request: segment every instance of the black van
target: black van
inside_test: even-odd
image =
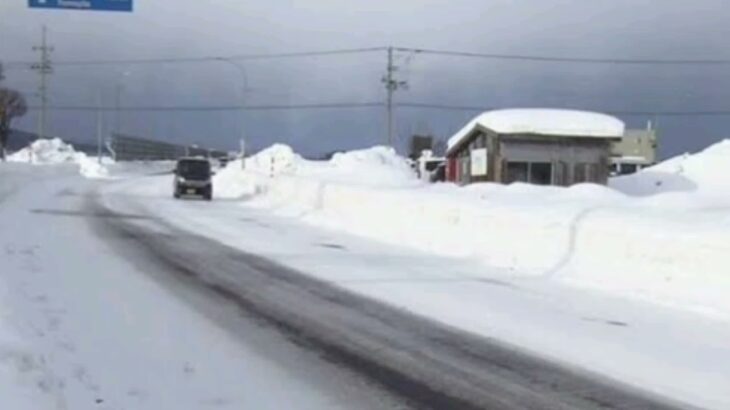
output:
[[[174,172],[174,191],[173,195],[176,199],[186,195],[192,195],[201,196],[206,200],[211,200],[213,192],[212,183],[212,175],[211,164],[207,159],[201,158],[180,158],[177,162]]]

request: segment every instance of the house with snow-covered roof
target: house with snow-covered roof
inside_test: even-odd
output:
[[[486,112],[476,117],[448,140],[446,179],[461,184],[477,182],[490,182],[505,183],[522,182],[543,185],[566,186],[583,182],[605,184],[608,179],[612,144],[622,139],[625,131],[625,124],[617,118],[604,114],[586,111],[553,109],[507,109]]]

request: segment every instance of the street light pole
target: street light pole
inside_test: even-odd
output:
[[[124,89],[123,78],[127,77],[131,74],[129,71],[125,71],[118,74],[115,85],[115,119],[114,130],[116,134],[120,134],[121,130],[121,103],[122,93]]]
[[[102,153],[103,131],[103,122],[102,99],[102,93],[100,88],[97,97],[97,151],[97,160],[100,166],[102,163]]]
[[[218,61],[226,63],[237,69],[241,76],[243,85],[240,91],[240,101],[241,111],[240,115],[241,127],[241,147],[244,147],[246,135],[246,114],[247,112],[246,107],[247,101],[246,94],[249,89],[248,75],[245,67],[240,63],[228,58],[220,57],[216,59]],[[245,166],[245,159],[242,157],[242,166]]]

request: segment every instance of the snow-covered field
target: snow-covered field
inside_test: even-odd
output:
[[[510,275],[540,277],[643,299],[730,319],[730,269],[730,148],[730,141],[724,141],[700,153],[672,159],[635,175],[613,179],[611,187],[583,184],[568,188],[488,184],[459,187],[449,184],[426,185],[417,180],[403,160],[385,147],[340,154],[328,162],[315,162],[302,159],[285,146],[274,146],[247,160],[244,172],[239,161],[232,163],[215,178],[218,198],[244,198],[242,205],[270,211],[277,215],[295,217],[308,223],[438,255],[476,259],[486,267],[501,268]]]

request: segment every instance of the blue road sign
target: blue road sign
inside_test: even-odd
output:
[[[133,11],[133,0],[29,0],[29,8],[61,9],[86,10],[114,11],[120,11],[129,12]]]

